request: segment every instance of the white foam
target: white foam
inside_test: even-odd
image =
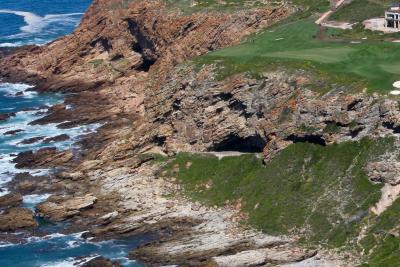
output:
[[[5,247],[14,246],[15,244],[10,243],[2,241],[0,241],[0,248]]]
[[[29,195],[24,195],[23,198],[23,203],[27,205],[32,208],[36,205],[47,200],[48,197],[50,197],[50,194],[41,194],[43,195],[36,194],[33,194]]]
[[[30,12],[12,10],[4,9],[0,9],[0,13],[7,14],[12,14],[23,17],[26,24],[19,29],[24,33],[28,33],[31,34],[40,32],[51,23],[60,22],[78,22],[80,19],[74,19],[73,17],[82,15],[82,13],[78,13],[60,14],[54,15],[50,14],[43,17]]]
[[[68,258],[67,260],[49,263],[47,264],[42,264],[41,267],[77,267],[81,266],[91,260],[99,256],[97,255],[93,256],[91,256],[86,258],[77,260],[77,259],[72,258]]]
[[[6,42],[8,43],[0,43],[0,47],[18,47],[23,45],[23,44],[22,42],[18,42],[10,43]]]

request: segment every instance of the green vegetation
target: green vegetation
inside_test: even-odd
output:
[[[363,169],[365,163],[392,149],[393,139],[384,139],[374,140],[364,139],[359,142],[349,142],[331,145],[326,147],[307,143],[296,143],[284,150],[270,162],[264,166],[261,161],[254,155],[250,154],[237,157],[227,157],[220,160],[213,156],[182,153],[177,155],[165,168],[170,176],[177,177],[182,183],[187,194],[194,199],[212,205],[222,206],[228,201],[234,202],[241,199],[243,211],[249,215],[249,223],[254,226],[270,234],[301,234],[303,242],[338,247],[350,244],[353,237],[358,234],[361,222],[368,213],[368,209],[380,198],[380,185],[372,184],[368,179]]]
[[[383,266],[391,267],[395,267],[399,266],[400,258],[400,237],[395,234],[400,228],[399,221],[400,223],[400,198],[391,206],[384,213],[377,217],[372,218],[370,222],[373,226],[369,230],[365,238],[361,242],[363,248],[368,255],[370,255],[368,263],[362,266],[377,267]]]
[[[361,43],[341,42],[334,42],[317,39],[318,27],[310,18],[274,27],[237,46],[226,48],[195,59],[196,64],[206,64],[215,63],[219,68],[217,76],[221,79],[236,73],[247,73],[256,76],[264,71],[282,68],[295,71],[301,69],[311,72],[316,79],[310,82],[315,85],[318,80],[327,81],[319,88],[324,89],[333,84],[346,86],[352,90],[361,90],[367,87],[370,92],[375,91],[384,93],[392,89],[392,83],[400,78],[400,69],[395,62],[400,62],[400,44],[389,42],[365,42]]]
[[[341,132],[340,131],[340,126],[335,123],[331,122],[332,123],[328,123],[324,129],[324,132],[332,134],[337,133]]]
[[[383,17],[384,12],[393,1],[389,0],[353,0],[350,4],[346,5],[341,8],[330,17],[330,19],[339,21],[352,22],[361,22],[367,19],[378,17]]]
[[[102,59],[96,59],[94,60],[93,60],[89,62],[94,68],[98,68],[100,66],[104,63],[104,60]]]

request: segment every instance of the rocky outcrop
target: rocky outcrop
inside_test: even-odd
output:
[[[244,228],[238,221],[246,216],[228,208],[214,208],[206,207],[179,196],[180,186],[176,181],[163,179],[148,162],[150,157],[143,158],[141,152],[171,154],[181,151],[218,151],[263,152],[266,162],[289,145],[298,142],[308,142],[323,146],[336,142],[399,133],[399,109],[396,101],[360,94],[349,96],[336,91],[321,96],[306,87],[307,73],[300,71],[290,75],[282,71],[268,72],[255,79],[243,74],[219,80],[215,76],[215,66],[204,66],[199,69],[189,65],[177,65],[192,57],[239,42],[243,37],[287,16],[292,10],[286,6],[265,6],[232,13],[208,12],[189,14],[168,9],[163,1],[131,1],[123,8],[118,8],[119,1],[95,0],[75,33],[42,47],[28,47],[6,55],[0,62],[0,73],[5,80],[34,83],[38,90],[47,91],[80,92],[66,96],[65,103],[52,107],[44,117],[31,124],[59,123],[58,127],[69,128],[83,123],[108,122],[97,134],[80,142],[86,149],[79,154],[80,164],[71,165],[75,155],[69,151],[63,152],[50,148],[20,153],[14,161],[19,168],[44,168],[58,166],[74,168],[62,172],[55,178],[72,196],[53,196],[37,207],[38,215],[57,221],[73,218],[90,226],[90,235],[98,238],[154,232],[160,233],[160,239],[137,248],[129,254],[151,264],[188,264],[195,266],[208,262],[225,266],[260,264],[281,264],[303,260],[313,256],[315,252],[296,247],[294,238],[282,236],[270,236],[252,229]],[[100,200],[99,194],[111,196],[113,201],[105,202],[99,213],[91,212]],[[33,184],[23,180],[16,185],[24,191],[36,190]],[[378,164],[371,170],[386,169]],[[395,179],[389,174],[387,181]],[[97,192],[89,196],[88,191]]]
[[[234,255],[213,257],[210,264],[215,266],[224,267],[231,267],[254,266],[260,266],[268,264],[275,264],[273,265],[295,262],[299,262],[304,260],[310,258],[316,254],[316,252],[311,250],[308,251],[303,249],[295,249],[283,246],[279,248],[268,248],[255,250],[245,251],[240,252]]]
[[[93,259],[92,259],[85,263],[80,266],[84,267],[118,267],[122,266],[117,262],[114,262],[103,257],[97,257]]]
[[[63,166],[68,163],[73,159],[73,153],[70,151],[59,151],[55,148],[43,148],[34,152],[32,151],[21,152],[17,156],[13,161],[16,165],[17,168],[38,168],[42,167],[42,168],[59,166]]]
[[[16,207],[18,208],[12,208],[7,210],[3,213],[0,214],[0,231],[13,231],[21,229],[31,229],[37,227],[37,223],[33,216],[33,212],[28,209],[24,208],[20,208]]]
[[[60,134],[62,135],[58,135],[53,137],[49,137],[43,140],[43,143],[47,144],[57,142],[61,142],[66,141],[70,139],[70,138],[71,137],[66,134]]]
[[[97,198],[91,195],[86,195],[82,196],[79,196],[68,198],[61,196],[53,196],[43,203],[39,204],[36,208],[39,216],[43,217],[48,218],[54,221],[61,221],[74,216],[78,215],[81,211],[92,208],[97,199]]]
[[[17,207],[21,205],[22,203],[22,195],[17,193],[11,193],[0,197],[0,210],[3,209],[7,209],[13,207]]]
[[[12,117],[13,117],[17,114],[13,113],[8,113],[4,114],[0,114],[0,122],[5,121]]]

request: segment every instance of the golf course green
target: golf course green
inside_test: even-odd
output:
[[[331,82],[351,87],[355,89],[362,89],[367,88],[369,92],[388,93],[392,88],[392,83],[400,79],[400,43],[362,39],[354,41],[344,40],[330,40],[326,38],[321,39],[316,37],[320,27],[314,23],[312,19],[304,19],[273,27],[236,46],[220,50],[209,54],[198,59],[200,63],[210,63],[217,62],[220,67],[219,73],[221,78],[237,73],[245,72],[255,74],[262,72],[277,66],[281,66],[290,69],[300,69],[309,70],[325,77],[334,77]]]

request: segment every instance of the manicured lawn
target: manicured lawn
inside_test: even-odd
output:
[[[255,75],[280,65],[289,69],[303,69],[317,72],[321,75],[335,78],[329,82],[350,86],[356,83],[358,87],[367,87],[370,92],[377,91],[385,94],[392,89],[392,83],[400,79],[400,70],[398,62],[400,62],[400,43],[361,40],[361,43],[353,43],[349,41],[337,42],[316,39],[318,28],[311,19],[305,19],[272,28],[244,42],[243,44],[217,51],[194,60],[200,64],[209,63],[216,63],[220,66],[219,75],[221,79],[236,73],[247,72]]]

